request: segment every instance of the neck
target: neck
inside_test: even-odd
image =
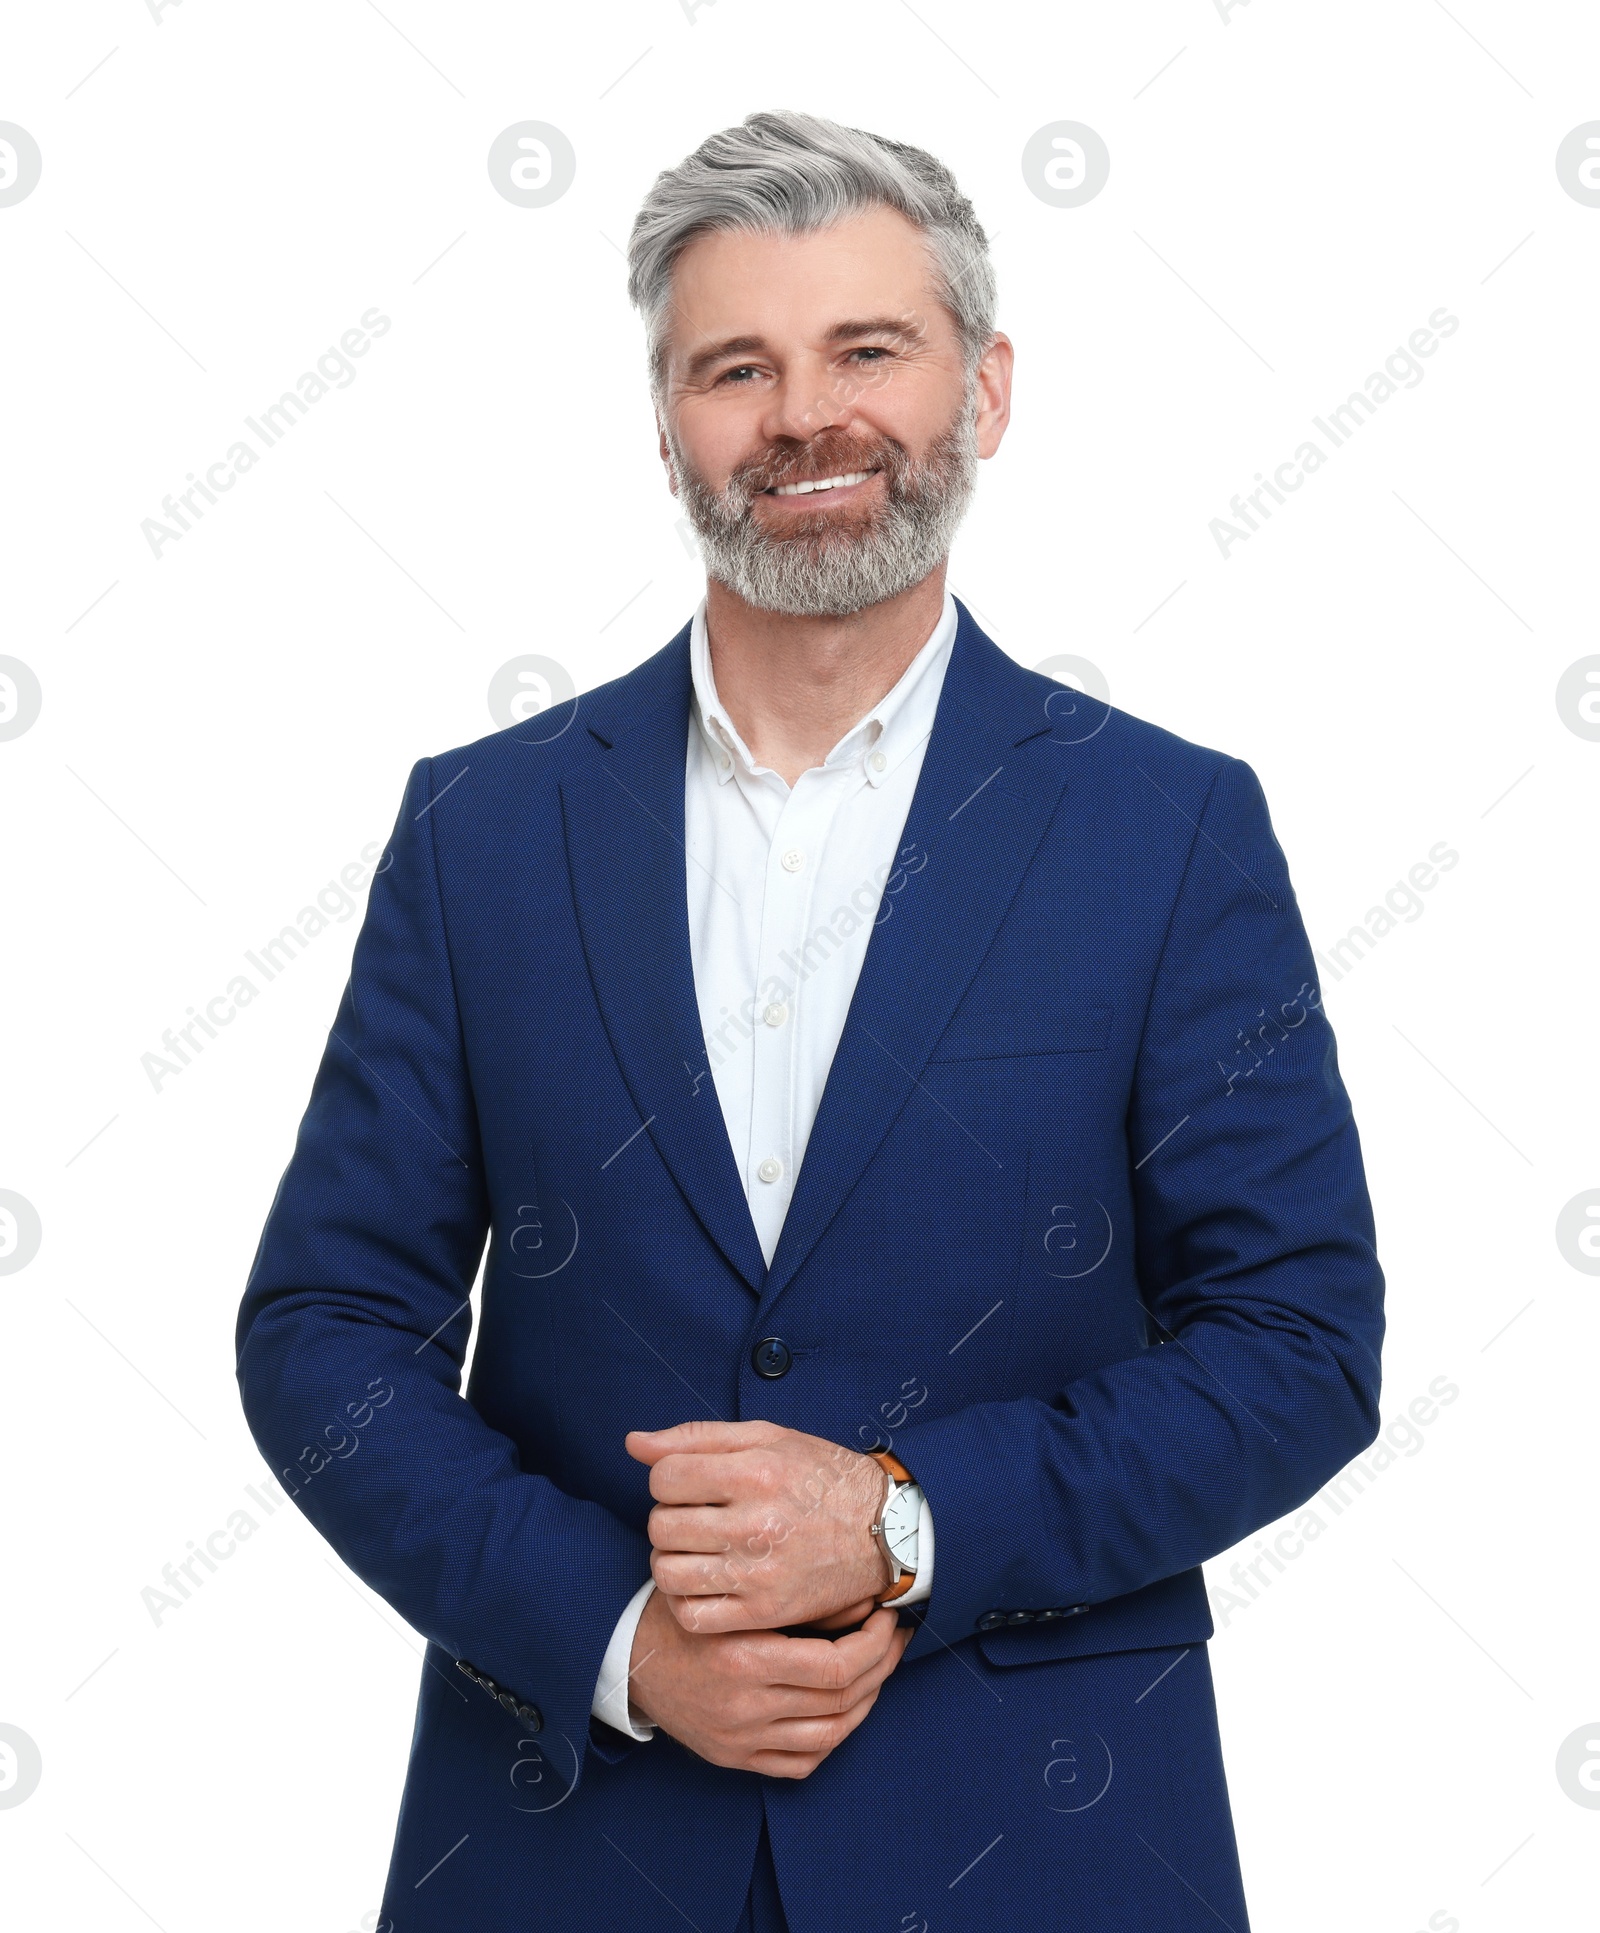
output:
[[[942,611],[946,566],[943,561],[924,579],[896,597],[844,617],[799,617],[758,609],[716,579],[708,580],[706,611],[707,636],[717,694],[755,760],[776,770],[791,787],[803,772],[822,763],[831,749],[896,683],[937,626]]]

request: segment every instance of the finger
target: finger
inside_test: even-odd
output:
[[[784,1686],[770,1687],[765,1701],[772,1717],[817,1716],[853,1710],[862,1700],[873,1701],[885,1681],[898,1665],[903,1644],[893,1645],[878,1663],[841,1688],[828,1690],[802,1689]]]
[[[840,1689],[877,1665],[895,1643],[896,1619],[894,1611],[882,1606],[858,1630],[834,1639],[773,1637],[772,1644],[783,1647],[767,1656],[761,1634],[753,1639],[775,1672],[771,1682],[802,1688]]]
[[[676,1617],[685,1630],[704,1635],[744,1633],[763,1638],[816,1635],[817,1642],[837,1642],[834,1631],[784,1612],[763,1557],[734,1549],[721,1554],[656,1550],[650,1560],[652,1579],[674,1604]],[[856,1627],[871,1608],[869,1601],[855,1620]],[[850,1632],[850,1627],[840,1620],[838,1632]]]
[[[780,1557],[794,1535],[794,1528],[780,1517],[756,1512],[743,1505],[657,1505],[653,1508],[647,1521],[647,1535],[656,1555],[665,1560],[682,1557],[686,1576],[695,1564],[708,1576],[719,1566],[745,1579],[765,1567],[770,1578],[772,1561]],[[860,1617],[870,1610],[872,1600],[866,1600]],[[797,1614],[784,1621],[801,1623],[803,1617]],[[689,1589],[688,1583],[670,1588]]]
[[[763,1636],[763,1629],[743,1620],[747,1616],[737,1600],[724,1593],[717,1595],[680,1594],[666,1589],[657,1579],[657,1594],[665,1598],[670,1612],[680,1629],[688,1635],[706,1637],[733,1635]]]
[[[770,1618],[763,1619],[740,1595],[755,1570],[753,1561],[736,1553],[694,1553],[654,1549],[649,1563],[655,1584],[675,1599],[693,1600],[700,1610],[696,1628],[704,1631],[772,1628]],[[713,1604],[725,1605],[719,1619],[707,1616]]]
[[[669,1505],[657,1503],[651,1510],[647,1525],[647,1535],[654,1548],[661,1551],[691,1553],[712,1553],[728,1551],[732,1548],[730,1513],[724,1505]]]
[[[714,1549],[696,1550],[663,1547],[652,1528],[651,1574],[656,1586],[682,1607],[675,1612],[684,1628],[702,1634],[741,1632],[791,1634],[847,1632],[875,1613],[876,1600],[869,1598],[817,1619],[784,1618],[774,1608],[767,1561],[777,1554],[778,1541],[763,1533],[733,1544],[720,1540]],[[892,1612],[881,1628],[894,1629]]]
[[[876,1600],[869,1597],[825,1617],[811,1620],[799,1627],[802,1633],[811,1631],[826,1632],[840,1631],[861,1624],[873,1611],[876,1606]]]
[[[713,1594],[668,1595],[676,1622],[685,1633],[702,1637],[729,1636],[764,1638],[773,1628],[769,1620],[763,1619],[749,1609],[745,1601],[729,1591]]]
[[[764,1421],[724,1422],[714,1419],[694,1419],[678,1425],[656,1430],[632,1430],[624,1434],[624,1446],[629,1455],[646,1464],[654,1464],[662,1457],[675,1452],[723,1452],[771,1441],[774,1435],[782,1434],[781,1427]]]
[[[797,1780],[810,1776],[827,1754],[805,1753],[760,1749],[744,1761],[744,1769],[770,1776]]]
[[[761,1733],[761,1749],[825,1755],[833,1750],[863,1722],[876,1700],[878,1693],[876,1685],[869,1694],[849,1709],[820,1716],[779,1718],[772,1721]]]
[[[663,1451],[652,1465],[648,1484],[654,1502],[677,1506],[726,1506],[741,1497],[738,1458],[754,1445],[738,1449],[689,1452],[680,1447]]]

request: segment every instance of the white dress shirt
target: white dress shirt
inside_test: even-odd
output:
[[[902,833],[924,756],[957,627],[957,609],[947,589],[939,622],[891,691],[792,786],[751,755],[715,692],[703,599],[692,620],[690,647],[693,693],[687,743],[685,810],[686,883],[693,974],[709,1064],[763,1254],[771,1262],[866,951],[886,891],[892,916]],[[603,1661],[592,1706],[593,1714],[635,1738],[649,1739],[656,1727],[635,1725],[626,1704],[633,1635],[654,1582],[647,1579],[620,1616]],[[931,1594],[934,1549],[931,1513],[925,1499],[920,1510],[917,1581],[896,1603],[924,1600]]]

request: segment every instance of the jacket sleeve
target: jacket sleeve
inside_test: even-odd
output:
[[[985,1402],[898,1432],[894,1448],[923,1487],[939,1530],[939,1576],[926,1616],[946,1642],[968,1635],[992,1609],[1093,1606],[1194,1566],[1296,1508],[1377,1434],[1384,1286],[1355,1123],[1319,997],[1313,958],[1259,782],[1248,764],[1225,760],[1205,798],[1163,944],[1135,1066],[1126,1127],[1138,1286],[1157,1341],[1140,1353],[1071,1382],[1050,1398]]]
[[[413,767],[389,848],[376,870],[346,985],[292,1153],[265,1224],[237,1320],[237,1370],[245,1416],[272,1473],[345,1562],[419,1633],[538,1713],[546,1735],[564,1734],[580,1769],[590,1732],[590,1703],[609,1634],[649,1570],[650,1542],[599,1505],[568,1496],[545,1476],[523,1472],[514,1442],[489,1426],[459,1392],[471,1321],[469,1298],[489,1227],[489,1205],[436,871],[430,761]],[[485,1693],[452,1671],[452,1682],[473,1700]]]

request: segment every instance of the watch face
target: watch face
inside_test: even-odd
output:
[[[921,1493],[917,1486],[906,1486],[898,1491],[885,1513],[884,1528],[885,1539],[902,1569],[915,1572],[918,1564],[918,1539]]]

